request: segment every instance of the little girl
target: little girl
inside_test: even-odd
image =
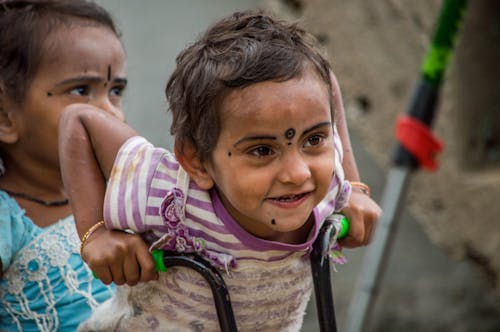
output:
[[[125,54],[110,14],[94,3],[83,0],[14,0],[0,2],[0,162],[0,305],[0,331],[75,331],[79,323],[89,317],[92,309],[112,295],[112,289],[94,279],[79,255],[79,243],[72,215],[60,173],[57,136],[59,117],[65,107],[72,103],[86,103],[100,107],[100,113],[112,114],[118,121],[124,121],[121,107],[122,93],[126,85]]]
[[[61,115],[59,140],[63,179],[71,199],[82,243],[82,256],[103,282],[136,284],[138,280],[154,278],[151,255],[137,244],[136,236],[119,230],[130,230],[140,234],[152,248],[198,254],[225,272],[224,278],[230,292],[239,331],[299,331],[312,287],[312,278],[307,256],[325,218],[346,207],[351,191],[351,184],[345,180],[342,165],[342,146],[335,127],[330,68],[311,36],[298,27],[272,18],[261,12],[249,11],[235,14],[219,21],[196,42],[178,55],[176,68],[167,85],[166,91],[173,117],[171,132],[175,137],[174,155],[163,149],[154,147],[127,125],[87,105],[72,105]],[[81,326],[81,331],[138,330],[181,331],[218,331],[217,319],[210,290],[198,272],[183,268],[173,268],[159,276],[159,280],[130,287],[119,287],[116,296],[98,309],[91,319]]]

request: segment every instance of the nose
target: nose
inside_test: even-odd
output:
[[[119,119],[119,120],[123,121],[125,120],[125,116],[121,108],[121,103],[117,105],[112,102],[107,96],[103,96],[96,99],[91,103],[95,106],[98,107],[103,110],[107,113]]]
[[[279,180],[283,183],[289,183],[293,184],[300,185],[307,181],[312,175],[310,166],[307,160],[300,152],[296,151],[289,151],[280,161],[282,164],[281,169],[279,175]]]

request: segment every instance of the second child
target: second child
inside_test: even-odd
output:
[[[106,10],[90,0],[1,0],[0,5],[0,330],[5,332],[18,331],[75,331],[80,322],[88,318],[95,307],[113,294],[114,289],[93,278],[91,272],[79,255],[79,240],[75,227],[72,212],[61,177],[58,150],[58,118],[68,104],[75,103],[86,103],[99,107],[101,113],[108,114],[123,122],[122,97],[127,81],[125,52],[112,18]]]

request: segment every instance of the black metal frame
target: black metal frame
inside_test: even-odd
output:
[[[313,245],[313,249],[311,255],[311,265],[319,323],[321,332],[335,332],[337,331],[330,275],[329,250],[331,237],[335,234],[335,229],[331,221],[326,220],[321,228],[318,236]],[[165,252],[163,260],[165,267],[182,266],[190,268],[200,273],[210,285],[214,299],[220,327],[222,332],[237,332],[237,327],[228,290],[226,285],[218,270],[208,262],[202,258],[196,255],[184,255],[177,253]]]
[[[330,260],[329,256],[331,239],[335,233],[335,229],[332,222],[326,219],[313,245],[313,249],[310,260],[314,286],[318,319],[321,332],[337,332],[337,328],[333,296],[332,284],[330,278]]]
[[[181,254],[169,252],[165,252],[163,260],[165,267],[182,266],[190,268],[200,273],[206,280],[209,284],[213,295],[220,327],[222,332],[233,332],[237,331],[237,327],[232,307],[228,290],[224,281],[218,270],[208,262],[199,256],[186,256]]]

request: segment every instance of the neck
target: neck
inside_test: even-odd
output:
[[[5,168],[6,170],[4,175],[0,177],[0,187],[9,190],[13,192],[26,193],[34,197],[40,197],[41,199],[56,200],[65,197],[62,180],[59,170],[49,169],[46,167],[32,167],[32,165],[27,166],[19,163],[15,163],[12,159],[4,158]]]

